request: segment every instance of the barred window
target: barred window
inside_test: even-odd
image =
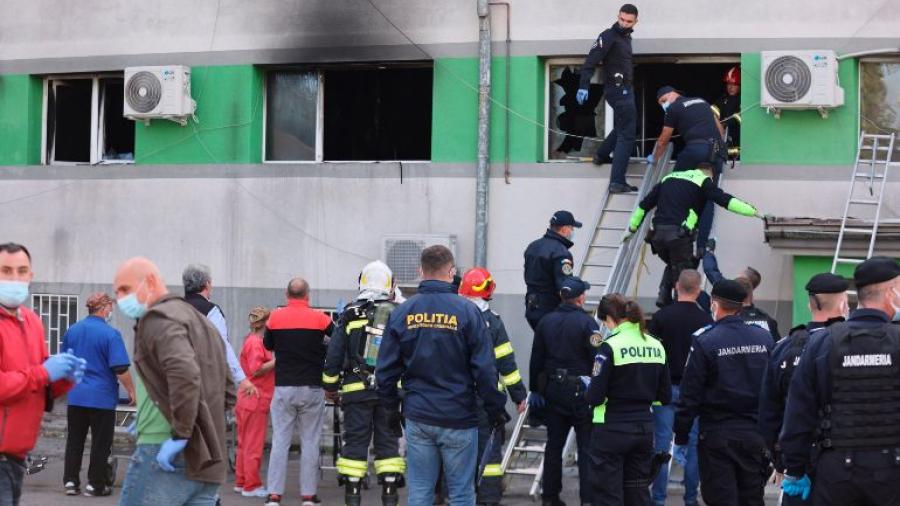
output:
[[[44,327],[46,344],[50,354],[58,354],[61,340],[68,328],[78,320],[78,296],[70,295],[38,294],[32,294],[32,307],[41,319]]]

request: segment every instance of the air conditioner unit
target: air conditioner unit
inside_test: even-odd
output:
[[[433,245],[442,245],[448,247],[455,257],[457,253],[456,248],[456,235],[418,234],[398,234],[383,236],[383,258],[386,264],[391,268],[396,283],[401,286],[415,286],[420,282],[419,270],[421,253],[426,248]]]
[[[838,61],[834,51],[810,51],[762,51],[761,56],[761,106],[773,111],[776,117],[780,117],[780,111],[784,109],[817,109],[823,118],[827,117],[828,109],[844,105],[844,91],[838,84]]]
[[[143,120],[148,124],[150,119],[167,119],[185,125],[188,118],[193,116],[196,109],[196,103],[191,97],[190,68],[186,66],[146,66],[126,68],[124,72],[124,104],[123,113],[125,117],[134,120]]]

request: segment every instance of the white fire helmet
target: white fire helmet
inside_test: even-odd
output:
[[[393,282],[392,270],[383,262],[376,260],[366,265],[360,273],[359,282],[359,289],[361,293],[376,293],[386,295],[390,295],[392,290]]]

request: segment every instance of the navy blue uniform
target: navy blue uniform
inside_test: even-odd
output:
[[[435,280],[426,280],[419,284],[418,293],[395,309],[384,332],[377,361],[376,378],[380,401],[389,409],[396,410],[399,403],[398,381],[402,380],[404,417],[419,423],[454,429],[475,428],[478,424],[479,408],[475,393],[483,400],[485,410],[496,413],[504,409],[506,396],[497,389],[498,379],[493,350],[481,312],[474,304],[458,295],[452,284]]]
[[[771,350],[774,344],[770,334],[761,328],[745,324],[739,317],[732,315],[720,320],[696,337],[681,382],[681,396],[677,402],[674,428],[676,444],[686,444],[694,418],[698,416],[700,433],[698,446],[700,465],[702,497],[707,504],[763,505],[763,494],[766,477],[765,445],[757,430],[759,394]]]
[[[557,498],[562,488],[562,451],[570,429],[574,427],[577,440],[581,503],[591,503],[591,469],[589,457],[589,449],[592,424],[591,411],[584,397],[585,389],[580,377],[592,375],[594,357],[601,342],[599,324],[580,307],[570,304],[562,304],[554,311],[544,317],[536,327],[530,363],[530,389],[544,395],[548,404],[545,415],[548,439],[545,452],[542,496],[547,499]]]
[[[633,89],[633,61],[631,29],[623,29],[615,22],[612,27],[602,32],[595,41],[581,69],[580,89],[589,89],[591,78],[597,65],[602,64],[604,79],[604,92],[606,100],[614,111],[614,119],[613,130],[606,135],[594,158],[595,163],[600,164],[607,163],[612,154],[611,183],[626,184],[625,174],[629,158],[634,148],[636,137],[636,108]]]
[[[710,104],[701,98],[679,96],[675,101],[671,103],[666,111],[663,123],[665,127],[673,128],[685,142],[685,146],[677,156],[674,171],[694,169],[702,162],[714,163],[716,174],[720,173],[723,159],[722,153],[724,148],[722,138],[717,126],[717,120]]]
[[[820,453],[816,462],[811,503],[825,505],[900,504],[900,375],[900,326],[890,324],[886,314],[872,309],[853,310],[847,322],[831,325],[808,342],[790,385],[780,444],[788,475],[799,477],[809,471],[814,443]]]
[[[543,316],[552,311],[560,304],[560,290],[565,279],[573,274],[573,257],[569,250],[573,245],[572,241],[549,228],[543,237],[530,243],[524,253],[524,279],[527,287],[526,296],[526,318],[532,328],[536,328],[537,324]]]

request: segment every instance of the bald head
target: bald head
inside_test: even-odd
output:
[[[290,281],[287,288],[287,298],[292,299],[308,299],[309,293],[309,286],[306,280],[298,277],[291,280]]]
[[[117,271],[113,284],[117,298],[122,298],[132,293],[136,293],[138,300],[150,306],[163,295],[167,293],[167,289],[157,266],[147,258],[141,257],[134,257],[121,264]]]

